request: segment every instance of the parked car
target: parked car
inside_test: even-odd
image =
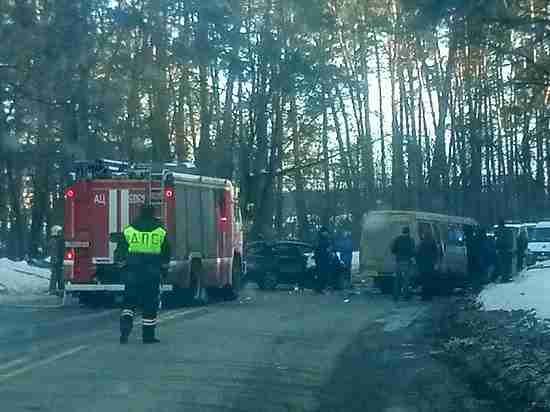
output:
[[[530,263],[535,263],[538,261],[542,261],[550,259],[550,221],[543,221],[538,223],[532,231],[531,236],[529,239],[528,248],[530,254],[534,257]]]
[[[318,274],[315,258],[315,248],[310,244],[297,241],[259,241],[248,244],[245,249],[246,279],[257,283],[261,289],[273,290],[280,284],[296,284],[302,287],[315,289],[319,291],[328,286],[338,289],[345,288],[346,271],[343,263],[336,253],[332,254],[333,268],[328,280]]]
[[[314,278],[315,264],[314,259],[314,247],[306,243],[295,241],[260,241],[249,243],[245,249],[245,258],[246,264],[247,280],[256,282],[261,289],[274,289],[280,284],[298,284],[305,286],[310,280]]]

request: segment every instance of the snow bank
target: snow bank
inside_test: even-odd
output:
[[[520,276],[510,283],[498,284],[491,284],[481,293],[478,299],[485,310],[529,310],[534,309],[540,318],[550,318],[550,262],[544,262],[529,270],[522,272]]]
[[[48,289],[49,285],[50,270],[46,268],[41,268],[29,265],[27,262],[16,262],[3,258],[0,261],[0,295],[25,295],[45,293]]]

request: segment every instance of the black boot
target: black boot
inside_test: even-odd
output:
[[[160,341],[155,336],[155,326],[146,326],[144,325],[142,329],[143,343],[146,344],[150,344],[159,343]]]
[[[120,319],[120,343],[123,344],[127,344],[128,342],[128,338],[132,330],[133,324],[133,317],[128,315],[129,314],[123,314]]]

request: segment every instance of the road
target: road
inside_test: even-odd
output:
[[[118,342],[118,312],[114,310],[91,310],[75,306],[63,308],[0,306],[0,405],[4,411],[138,412],[145,411],[252,411],[311,412],[368,411],[379,412],[492,411],[487,403],[476,400],[466,385],[459,381],[434,355],[431,344],[434,314],[444,305],[442,301],[430,304],[414,301],[396,303],[369,290],[356,294],[341,292],[323,295],[289,290],[262,292],[248,285],[238,301],[216,304],[203,308],[186,308],[162,312],[158,333],[161,343],[157,345],[141,345],[139,327],[135,330],[129,344],[121,347]]]

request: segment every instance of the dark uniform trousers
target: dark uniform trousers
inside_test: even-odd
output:
[[[155,329],[157,322],[157,315],[159,303],[159,297],[160,271],[157,265],[129,265],[128,267],[124,298],[120,321],[120,327],[121,337],[127,338],[131,332],[133,324],[135,312],[138,307],[142,307],[142,333],[144,341],[152,340],[155,335]]]
[[[435,294],[437,290],[436,280],[435,275],[435,265],[429,262],[424,262],[418,265],[418,269],[422,288],[422,299],[427,300],[431,299]]]

